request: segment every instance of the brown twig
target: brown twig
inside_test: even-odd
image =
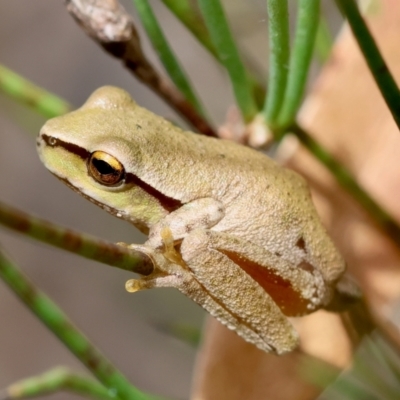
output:
[[[102,240],[86,234],[68,229],[28,214],[22,211],[0,202],[0,223],[8,228],[43,242],[73,253],[80,255],[86,258],[101,262],[122,269],[132,272],[144,275],[149,275],[153,270],[153,264],[150,258],[145,254],[141,252],[131,250],[125,247]]]
[[[158,73],[145,56],[141,46],[140,39],[131,17],[117,0],[66,0],[66,6],[68,11],[87,34],[105,49],[108,53],[121,60],[130,72],[135,75],[138,79],[157,93],[197,130],[204,135],[217,137],[216,133],[210,125],[190,104],[174,86]]]

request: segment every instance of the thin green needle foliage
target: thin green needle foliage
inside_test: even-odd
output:
[[[79,395],[98,400],[111,400],[116,399],[106,387],[95,381],[84,376],[74,373],[63,367],[57,367],[40,375],[27,378],[10,385],[5,391],[7,399],[17,399],[34,397],[47,395],[61,391],[68,391]]]
[[[275,125],[278,114],[282,106],[287,80],[288,68],[290,52],[289,13],[287,0],[267,0],[268,25],[269,31],[269,64],[268,89],[264,107],[264,113],[267,124],[272,127]]]
[[[202,16],[194,2],[187,0],[175,1],[177,0],[162,0],[163,2],[169,9],[181,22],[194,36],[204,48],[208,50],[213,57],[221,64],[221,61],[215,48]],[[265,94],[265,89],[251,71],[248,71],[250,84],[252,87],[253,93],[257,103],[261,106],[264,100]]]
[[[320,395],[319,400],[333,400],[346,399],[350,400],[369,399],[395,399],[399,398],[400,388],[400,358],[397,349],[381,334],[377,330],[365,338],[355,353],[352,366],[342,373],[335,382],[331,385]]]
[[[0,276],[3,280],[26,305],[61,341],[99,380],[108,390],[118,398],[122,400],[145,400],[156,399],[153,397],[143,393],[131,385],[128,381],[101,353],[72,323],[57,305],[43,293],[35,287],[9,259],[5,255],[1,248],[0,251]]]
[[[334,41],[332,36],[330,32],[328,24],[325,18],[321,14],[319,21],[316,37],[315,46],[315,54],[319,59],[321,63],[325,63],[328,59],[332,49]]]
[[[201,104],[184,71],[167,41],[163,32],[151,7],[148,0],[132,0],[138,12],[139,16],[148,36],[162,63],[169,76],[189,103],[202,115],[204,114]]]
[[[47,118],[52,118],[64,114],[70,110],[71,106],[66,102],[60,98],[33,84],[29,81],[2,65],[0,65],[0,90],[14,99],[19,102],[27,105],[36,110],[40,114]]]
[[[218,55],[212,41],[203,19],[200,13],[195,11],[192,1],[186,0],[182,0],[178,1],[174,0],[161,0],[170,10],[183,24],[197,39],[214,57],[218,59]]]
[[[132,251],[124,247],[98,239],[92,236],[68,229],[28,214],[0,202],[0,223],[9,228],[35,239],[93,260],[105,263],[109,265],[133,272],[145,275],[149,274],[153,268],[151,260],[145,254]]]
[[[365,22],[360,13],[357,5],[354,0],[335,0],[338,6],[346,17],[370,70],[379,89],[397,125],[400,130],[400,94],[399,89],[370,32]]]
[[[237,104],[242,113],[244,120],[247,122],[251,121],[257,113],[257,109],[255,101],[252,94],[252,88],[245,68],[240,58],[239,53],[233,38],[223,9],[219,0],[199,0],[199,5],[207,27],[221,62],[224,66],[229,74]]]
[[[277,127],[282,130],[293,122],[295,118],[303,97],[307,80],[307,77],[313,53],[315,39],[319,21],[319,16],[320,0],[298,0],[298,12],[294,42],[290,59],[288,78],[283,104],[277,120]]]

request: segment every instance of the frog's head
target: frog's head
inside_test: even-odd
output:
[[[37,142],[38,153],[45,166],[57,177],[74,190],[111,213],[133,223],[144,232],[154,223],[171,211],[179,206],[179,202],[165,196],[143,180],[143,171],[146,167],[145,156],[142,150],[150,148],[154,132],[162,128],[156,125],[163,123],[161,118],[155,119],[152,113],[138,106],[126,91],[118,88],[107,86],[95,91],[81,108],[65,115],[48,120],[41,130]]]

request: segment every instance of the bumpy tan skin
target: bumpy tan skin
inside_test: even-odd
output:
[[[265,155],[235,143],[206,137],[183,131],[162,118],[138,106],[125,91],[112,87],[103,87],[94,92],[84,105],[75,112],[48,121],[42,129],[38,141],[38,151],[43,162],[50,171],[74,189],[113,214],[131,222],[150,236],[144,245],[130,245],[135,249],[146,252],[153,260],[155,268],[151,275],[126,283],[129,291],[153,287],[176,287],[245,339],[266,351],[273,351],[280,354],[292,350],[297,344],[299,337],[286,317],[302,315],[327,306],[335,296],[340,297],[334,286],[345,270],[345,264],[320,222],[303,179],[295,173],[279,166]],[[88,169],[91,154],[96,151],[103,151],[118,160],[124,172],[120,182],[112,186],[107,186],[94,179]]]

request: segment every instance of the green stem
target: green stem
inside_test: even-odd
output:
[[[141,392],[130,384],[124,375],[119,372],[100,352],[72,323],[57,305],[50,300],[45,294],[38,290],[4,254],[0,248],[0,276],[4,281],[27,306],[63,343],[99,380],[113,394],[123,400],[147,400],[155,398]]]
[[[194,11],[193,1],[188,0],[161,0],[170,10],[182,23],[213,56],[218,60],[218,55],[210,36],[208,31],[205,25],[200,13]]]
[[[301,103],[302,98],[304,94],[308,72],[312,57],[319,18],[319,14],[320,0],[299,0],[297,22],[295,37],[290,60],[288,79],[283,104],[278,116],[277,123],[277,128],[284,128],[292,124],[295,119],[296,115]]]
[[[162,0],[165,5],[194,36],[205,49],[221,64],[221,61],[215,48],[202,16],[194,2],[190,0],[182,0],[178,1],[174,0]],[[256,77],[255,71],[252,71],[252,65],[248,65],[249,80],[252,87],[254,97],[258,105],[262,106],[265,96],[265,87],[262,86]],[[243,61],[246,65],[246,60]]]
[[[400,245],[400,226],[387,211],[386,211],[361,188],[350,172],[343,166],[317,142],[300,127],[295,124],[287,129],[287,131],[295,134],[304,146],[333,174],[340,185],[367,211],[368,215],[372,217],[381,229],[398,245]]]
[[[400,361],[398,349],[395,342],[389,342],[389,337],[376,330],[364,338],[353,356],[352,365],[346,371],[342,371],[340,375],[324,392],[323,398],[328,399],[397,399],[400,390],[399,377],[399,371]]]
[[[137,10],[142,23],[151,42],[167,72],[170,77],[186,99],[196,110],[199,114],[204,115],[204,113],[200,102],[191,86],[191,84],[184,71],[167,41],[162,30],[150,5],[148,0],[132,0]]]
[[[315,52],[321,63],[325,63],[328,59],[330,55],[332,47],[334,42],[327,23],[326,19],[321,15],[320,15],[318,27],[316,37],[315,48]]]
[[[252,93],[252,89],[244,66],[240,58],[239,53],[228,25],[223,9],[219,0],[199,0],[199,5],[207,27],[217,52],[219,58],[229,74],[237,104],[242,113],[244,120],[247,122],[251,121],[257,113],[257,108]]]
[[[372,36],[366,24],[359,11],[357,4],[352,0],[335,0],[338,6],[346,17],[375,81],[399,129],[400,127],[400,94],[399,89]]]
[[[115,400],[115,396],[112,395],[106,387],[91,379],[71,372],[67,369],[63,367],[57,367],[40,375],[24,379],[9,386],[6,390],[8,399],[18,399],[30,397],[48,395],[60,391],[67,391],[98,400]]]
[[[269,60],[268,91],[265,102],[264,109],[265,119],[269,126],[274,126],[279,112],[281,108],[284,97],[287,80],[288,68],[290,52],[290,45],[289,22],[288,5],[287,0],[267,0],[268,23],[269,33],[269,47],[270,45]]]
[[[32,108],[47,118],[52,118],[67,113],[72,108],[69,104],[60,98],[33,84],[29,81],[2,65],[0,65],[0,90],[12,97],[17,101],[26,105]]]
[[[133,251],[121,246],[101,240],[86,234],[81,233],[65,228],[28,214],[0,202],[0,223],[8,227],[25,235],[67,251],[69,251],[87,258],[129,271],[146,275],[152,272],[153,265],[150,259],[143,253]]]

